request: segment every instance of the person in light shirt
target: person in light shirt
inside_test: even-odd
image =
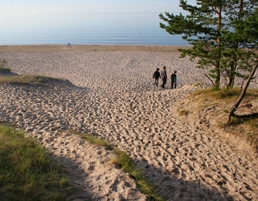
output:
[[[164,88],[165,88],[165,85],[167,81],[167,77],[166,66],[164,66],[162,71],[161,72],[161,78],[163,83],[162,83],[161,87]]]

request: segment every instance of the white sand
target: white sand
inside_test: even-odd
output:
[[[69,128],[80,131],[89,132],[107,139],[128,153],[144,171],[148,179],[157,185],[159,193],[169,200],[258,200],[258,168],[257,160],[250,160],[249,156],[238,152],[225,141],[211,135],[209,131],[193,128],[185,122],[179,119],[173,109],[175,102],[187,96],[189,92],[196,89],[190,84],[198,81],[208,83],[201,71],[195,68],[194,64],[185,59],[180,59],[178,53],[146,52],[86,51],[70,52],[0,52],[0,59],[4,58],[8,61],[12,71],[21,74],[38,74],[67,79],[78,87],[60,86],[44,87],[22,86],[11,86],[1,85],[0,90],[0,119],[24,129],[28,131],[50,150],[58,159],[64,163],[69,171],[73,173],[73,180],[84,192],[72,200],[87,200],[91,199],[102,200],[147,200],[146,196],[140,193],[137,189],[134,181],[125,174],[111,164],[113,154],[101,148],[97,148],[91,145],[68,132],[59,134],[60,130]],[[165,64],[169,75],[176,69],[178,73],[179,89],[170,90],[170,78],[164,90],[153,85],[152,75],[157,67],[161,68]]]

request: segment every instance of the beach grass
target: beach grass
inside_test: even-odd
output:
[[[95,137],[89,134],[81,133],[76,133],[78,134],[84,138],[84,139],[92,144],[99,146],[103,146],[110,150],[112,150],[116,155],[116,156],[113,160],[113,164],[122,169],[124,172],[129,174],[136,182],[141,192],[147,195],[151,198],[151,200],[159,201],[163,201],[164,199],[156,193],[155,185],[153,185],[144,178],[144,175],[142,171],[138,168],[136,166],[134,162],[128,155],[126,152],[122,151],[107,141],[106,140]]]
[[[13,76],[0,76],[0,84],[6,83],[8,84],[12,84],[29,85],[43,85],[50,84],[56,82],[66,82],[66,84],[70,84],[70,82],[69,81],[56,78],[52,78],[47,76],[33,75],[15,75]]]
[[[62,167],[51,159],[47,151],[32,138],[26,138],[24,132],[15,129],[7,126],[0,126],[0,156],[1,160],[0,171],[0,200],[7,200],[12,201],[16,200],[23,201],[47,200],[60,201],[66,200],[73,193],[73,188],[69,179],[63,174]]]

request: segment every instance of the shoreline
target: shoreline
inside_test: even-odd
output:
[[[71,44],[69,48],[67,44],[61,45],[52,44],[46,45],[34,44],[36,45],[0,45],[0,52],[49,52],[70,51],[112,51],[133,52],[174,52],[172,53],[180,52],[176,49],[181,48],[187,48],[190,46],[177,46],[147,45],[82,45],[74,44],[76,45]]]

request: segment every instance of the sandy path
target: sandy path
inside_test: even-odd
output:
[[[149,180],[157,184],[159,192],[169,200],[258,200],[258,170],[257,160],[249,160],[246,156],[235,152],[233,147],[202,130],[192,128],[184,122],[178,119],[174,112],[172,103],[184,97],[195,88],[190,85],[174,90],[162,90],[152,85],[152,75],[156,67],[166,65],[170,74],[174,69],[178,71],[180,86],[194,82],[198,77],[205,82],[199,71],[188,61],[179,59],[177,53],[131,52],[77,52],[13,53],[1,53],[0,58],[6,58],[15,73],[35,73],[68,79],[78,87],[57,86],[49,87],[0,86],[1,118],[29,131],[58,156],[63,160],[72,160],[73,164],[68,162],[74,172],[79,172],[74,176],[81,179],[76,183],[87,188],[88,195],[103,200],[116,200],[128,199],[142,200],[147,199],[135,189],[135,184],[124,174],[118,171],[117,176],[107,176],[106,181],[103,177],[119,170],[114,168],[110,171],[100,173],[99,183],[94,183],[94,188],[89,188],[91,179],[87,181],[88,176],[97,172],[96,165],[84,163],[89,156],[98,157],[92,153],[88,155],[83,151],[90,145],[84,144],[80,145],[80,140],[68,133],[59,136],[58,130],[68,128],[86,132],[90,132],[108,139],[122,149],[127,151],[132,158],[136,160],[139,167],[143,168]],[[103,164],[109,163],[110,155],[103,158]],[[108,185],[109,191],[104,183],[113,183]],[[120,183],[124,181],[129,181],[124,185]],[[69,148],[64,148],[66,143]],[[120,189],[116,186],[121,184]]]

